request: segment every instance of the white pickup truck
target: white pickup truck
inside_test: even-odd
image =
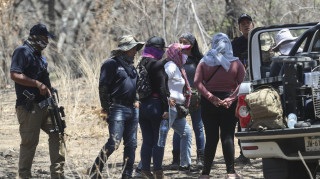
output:
[[[247,80],[241,84],[238,97],[238,111],[241,128],[241,132],[238,132],[234,135],[240,140],[243,153],[247,158],[262,158],[263,168],[263,174],[266,179],[286,178],[290,179],[315,178],[319,166],[320,152],[320,66],[320,61],[320,24],[316,23],[308,23],[306,24],[289,24],[255,28],[249,33],[248,46],[248,57]],[[308,121],[312,125],[308,127],[290,128],[255,131],[250,128],[250,109],[246,111],[247,105],[243,100],[246,95],[252,92],[262,85],[272,86],[280,93],[283,109],[283,117],[285,118],[288,114],[293,113],[297,115],[298,121]],[[283,28],[288,28],[294,36],[299,37],[290,52],[288,56],[277,56],[277,54],[270,51],[270,49],[274,43],[274,38],[276,33]],[[269,78],[271,62],[280,62],[283,66],[283,73],[279,76]],[[307,168],[303,163],[301,157],[306,162]],[[312,108],[310,111],[310,104]]]

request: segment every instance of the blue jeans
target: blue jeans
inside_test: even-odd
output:
[[[160,124],[164,110],[162,109],[162,105],[160,100],[156,98],[149,98],[141,102],[141,108],[139,116],[139,122],[142,133],[143,141],[141,149],[141,161],[142,165],[141,169],[146,171],[150,171],[151,156],[153,159],[153,168],[155,171],[162,170],[162,164],[164,152],[164,147],[158,147],[157,144],[159,136],[159,130]]]
[[[109,132],[109,138],[107,142],[101,150],[94,163],[91,170],[90,176],[95,174],[93,178],[102,178],[99,176],[99,172],[95,173],[98,169],[101,174],[105,163],[107,159],[119,146],[121,142],[121,138],[123,138],[124,142],[123,166],[125,167],[123,173],[125,175],[131,176],[132,174],[135,157],[135,152],[137,145],[137,129],[139,114],[139,109],[132,106],[126,106],[118,104],[112,104],[110,108],[110,113],[107,120],[108,124]]]
[[[190,114],[191,116],[193,129],[194,131],[196,142],[197,150],[204,150],[205,146],[205,141],[203,128],[203,124],[201,116],[201,108],[200,106],[197,110]],[[174,131],[173,140],[173,150],[178,151],[180,151],[180,136],[175,132]]]
[[[180,136],[180,166],[186,167],[190,165],[191,165],[191,149],[192,137],[191,128],[188,123],[187,124],[186,118],[183,118],[177,119],[177,112],[170,109],[170,117],[171,119],[175,119],[172,125],[172,127],[176,133]]]

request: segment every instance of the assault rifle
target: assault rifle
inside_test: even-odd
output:
[[[56,89],[52,88],[51,91],[51,96],[50,96],[46,99],[42,101],[38,104],[41,109],[45,108],[43,107],[48,107],[48,109],[54,128],[55,129],[50,130],[50,133],[58,132],[61,133],[62,136],[64,136],[64,130],[66,127],[66,125],[65,120],[62,120],[62,117],[65,117],[64,108],[63,106],[58,107],[59,98],[58,93],[58,92]],[[55,95],[56,93],[57,97],[56,99]]]

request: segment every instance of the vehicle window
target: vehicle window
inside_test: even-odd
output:
[[[312,50],[310,51],[315,52],[320,52],[320,32],[319,29],[316,33],[314,41],[312,46]]]
[[[271,64],[271,59],[274,55],[274,52],[272,50],[273,45],[275,44],[274,37],[275,33],[273,32],[267,32],[260,34],[260,44],[261,58],[262,64],[266,66]]]
[[[260,73],[261,71],[261,77],[265,77],[269,75],[267,75],[270,71],[270,67],[272,62],[272,58],[278,56],[282,54],[279,52],[274,51],[273,48],[276,44],[275,39],[274,39],[276,34],[280,31],[278,30],[276,31],[272,31],[264,32],[259,35],[260,53],[261,64],[261,68]],[[304,33],[307,29],[290,29],[290,31],[293,37],[298,37]],[[302,52],[304,48],[305,42],[305,41],[301,44],[299,52]],[[318,47],[320,50],[320,40],[318,37]]]

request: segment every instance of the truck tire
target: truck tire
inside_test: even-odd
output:
[[[305,167],[301,161],[288,161],[283,159],[271,158],[264,158],[263,160],[262,158],[263,170],[263,174],[265,179],[310,179],[310,177]],[[316,160],[312,160],[314,161],[308,161],[307,163],[308,167],[312,174],[315,179],[316,172],[318,165],[318,161]]]
[[[288,166],[286,160],[274,158],[264,158],[262,159],[263,169],[263,174],[265,179],[284,179],[288,178]]]

